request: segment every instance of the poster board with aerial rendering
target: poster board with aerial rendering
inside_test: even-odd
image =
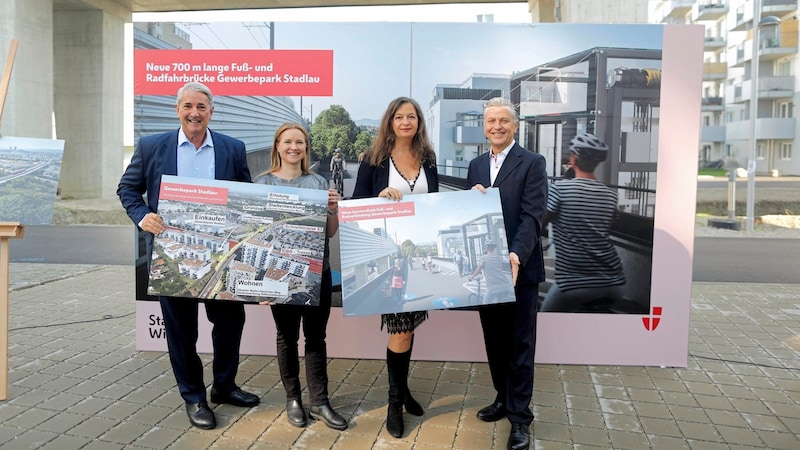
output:
[[[149,277],[149,294],[223,301],[262,302],[318,306],[325,245],[327,191],[227,181],[190,178],[164,175],[161,183],[158,213],[164,222],[166,230],[154,238]]]
[[[56,140],[0,136],[0,221],[19,222],[26,225],[51,225],[60,175],[64,146],[64,140]]]

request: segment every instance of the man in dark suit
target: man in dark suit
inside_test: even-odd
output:
[[[120,181],[117,193],[131,220],[147,233],[148,256],[152,251],[153,237],[165,230],[161,217],[157,214],[161,175],[170,175],[247,182],[251,181],[243,142],[208,129],[208,123],[213,113],[213,97],[208,87],[199,83],[187,83],[177,92],[176,111],[182,125],[178,130],[140,138],[130,163]],[[206,387],[203,380],[203,366],[196,349],[198,334],[198,298],[159,297],[165,328],[170,360],[180,393],[186,403],[187,414],[192,425],[199,428],[210,429],[216,427],[216,419],[206,400]],[[212,402],[247,407],[259,404],[258,396],[241,390],[235,383],[239,360],[239,349],[245,318],[244,306],[240,303],[207,302],[205,308],[208,319],[213,325],[212,338],[214,352],[212,368],[213,380],[210,397]],[[147,201],[142,198],[146,191]]]
[[[508,444],[510,450],[528,449],[530,445],[529,428],[534,418],[530,406],[533,390],[538,288],[538,283],[544,280],[544,265],[540,237],[542,217],[545,211],[547,194],[547,181],[544,157],[525,149],[516,143],[514,137],[518,124],[513,104],[502,98],[495,98],[487,102],[484,112],[484,130],[492,150],[470,161],[467,178],[469,188],[485,192],[487,187],[498,188],[502,207],[516,302],[482,306],[479,312],[493,385],[497,393],[495,401],[477,412],[478,419],[491,422],[507,417],[512,426]]]

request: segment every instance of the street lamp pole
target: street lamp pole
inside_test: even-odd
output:
[[[747,168],[747,192],[746,215],[746,233],[751,234],[754,230],[755,177],[757,150],[757,145],[756,128],[758,104],[758,86],[759,54],[759,28],[761,4],[761,0],[753,0],[753,24],[751,68],[750,117],[749,128],[750,144],[748,149]]]
[[[753,0],[754,4],[753,31],[753,53],[751,61],[751,84],[750,117],[750,143],[748,154],[747,210],[746,231],[752,234],[754,226],[755,182],[755,176],[757,152],[757,142],[756,129],[758,106],[759,68],[759,54],[761,48],[772,48],[780,45],[780,18],[773,16],[768,16],[755,22],[760,16],[760,0]],[[761,41],[763,36],[766,43],[766,47]]]

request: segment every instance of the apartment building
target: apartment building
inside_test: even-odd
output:
[[[705,28],[700,141],[698,145],[698,160],[700,164],[711,164],[728,161],[745,168],[754,145],[749,136],[755,134],[756,174],[800,176],[800,143],[798,139],[798,117],[794,107],[798,102],[798,0],[621,0],[617,2],[601,2],[582,0],[529,0],[533,20],[544,22],[579,22],[602,23],[644,22],[668,24],[702,24]],[[757,50],[757,75],[753,77],[754,37]],[[754,109],[757,117],[754,123],[749,120]],[[757,87],[753,96],[753,78]],[[642,14],[643,6],[647,7],[647,14]]]
[[[702,88],[701,129],[698,157],[700,164],[728,160],[747,168],[749,155],[755,150],[755,170],[757,174],[786,175],[800,175],[800,157],[797,138],[797,115],[794,110],[797,100],[798,38],[798,0],[684,0],[684,1],[654,1],[651,22],[671,24],[702,24],[706,31],[704,45],[704,67]],[[754,110],[756,121],[750,121]],[[755,133],[755,145],[750,138]]]

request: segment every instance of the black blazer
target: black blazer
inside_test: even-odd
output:
[[[380,166],[373,166],[366,161],[362,162],[359,167],[355,186],[352,197],[353,199],[377,197],[384,188],[388,187],[389,177],[389,166],[390,162],[388,158],[381,162]],[[428,184],[428,192],[439,192],[439,186],[437,169],[435,164],[431,162],[424,162],[422,166],[425,173]]]
[[[486,152],[470,161],[467,178],[468,188],[478,184],[488,187],[497,187],[499,191],[509,251],[517,254],[520,259],[521,267],[518,275],[517,286],[534,284],[545,281],[544,265],[540,238],[542,217],[546,209],[547,191],[547,180],[545,159],[542,155],[526,150],[515,142],[502,166],[492,186],[490,179],[490,152]]]

